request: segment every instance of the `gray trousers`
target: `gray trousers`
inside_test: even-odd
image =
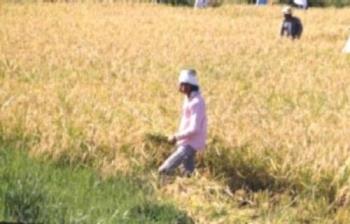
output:
[[[196,150],[191,147],[191,146],[187,145],[185,146],[178,146],[178,147],[175,152],[173,152],[159,168],[158,171],[159,173],[168,174],[169,174],[176,168],[181,164],[183,164],[186,174],[190,174],[194,171],[195,167],[195,160]]]

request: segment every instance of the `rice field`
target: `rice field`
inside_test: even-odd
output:
[[[106,177],[114,176],[117,172],[131,173],[138,169],[153,180],[159,198],[173,201],[192,216],[196,223],[350,223],[350,131],[350,57],[341,52],[349,34],[350,8],[311,8],[306,11],[295,10],[294,14],[302,20],[305,32],[300,40],[293,41],[279,37],[279,28],[282,20],[281,6],[224,5],[197,11],[191,8],[141,3],[86,3],[24,4],[2,3],[0,7],[0,130],[2,140],[14,142],[19,147],[25,145],[31,155],[68,165],[80,163],[93,167]],[[163,136],[173,133],[177,127],[183,98],[177,91],[177,80],[179,69],[192,67],[197,69],[202,92],[207,102],[209,126],[208,150],[198,159],[198,174],[190,179],[176,178],[173,183],[163,187],[157,186],[154,174],[159,164],[170,151],[170,147],[162,142]]]

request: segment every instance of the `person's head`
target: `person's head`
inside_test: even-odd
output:
[[[285,6],[282,11],[285,18],[290,18],[292,15],[292,8],[289,6]]]
[[[193,91],[198,91],[199,89],[199,85],[196,76],[196,71],[193,69],[182,69],[179,76],[179,91],[184,94],[188,95]]]

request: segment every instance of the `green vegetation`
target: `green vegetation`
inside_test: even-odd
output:
[[[31,158],[22,150],[13,150],[0,147],[0,220],[15,221],[26,223],[138,223],[192,223],[190,218],[183,212],[178,210],[172,205],[168,203],[162,203],[155,199],[151,185],[145,181],[135,177],[119,176],[103,180],[93,171],[88,168],[70,167],[62,167],[55,164],[48,164]]]

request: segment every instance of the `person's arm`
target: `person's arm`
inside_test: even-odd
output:
[[[284,20],[281,25],[280,34],[280,36],[283,36],[284,34],[284,29],[285,31],[284,26]]]
[[[299,18],[295,17],[294,17],[292,21],[291,34],[293,39],[298,38],[300,38],[302,30],[302,26],[300,21]]]
[[[200,130],[201,126],[201,122],[203,119],[205,115],[205,105],[202,103],[197,103],[193,105],[191,109],[190,124],[186,129],[182,131],[175,134],[175,136],[176,140],[180,140],[191,136],[195,134]]]
[[[302,34],[303,30],[303,26],[300,20],[298,20],[298,28],[299,26],[298,34],[298,38],[300,38]]]

